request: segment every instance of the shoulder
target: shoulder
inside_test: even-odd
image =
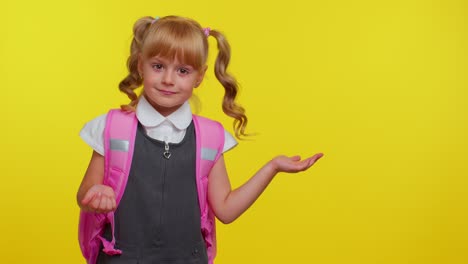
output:
[[[224,129],[224,128],[220,122],[204,117],[196,115],[192,115],[195,122],[209,130],[213,129],[219,131],[219,133],[217,136],[221,137],[224,139],[223,146],[223,153],[231,149],[237,145],[238,144],[237,140],[233,137],[231,133]]]
[[[100,154],[104,156],[104,137],[106,125],[108,125],[108,118],[112,118],[112,124],[110,127],[114,129],[119,129],[121,132],[125,126],[129,124],[129,122],[136,119],[134,112],[126,112],[119,109],[111,109],[108,113],[100,115],[86,123],[81,130],[79,134],[82,139],[94,150]]]
[[[79,134],[82,139],[92,148],[97,152],[102,155],[104,155],[104,131],[107,117],[107,113],[98,116],[91,120],[86,123],[81,130]]]
[[[224,129],[221,123],[217,121],[204,117],[196,115],[192,115],[192,119],[196,130],[201,131],[206,135],[214,139],[220,138],[220,139],[224,138]]]
[[[103,132],[105,127],[108,121],[107,119],[112,117],[113,119],[120,118],[119,122],[122,118],[135,118],[135,113],[133,112],[126,112],[119,109],[111,109],[107,113],[100,115],[89,121],[83,126],[82,131],[85,132],[95,133],[99,133]]]
[[[205,117],[197,115],[192,115],[194,121],[201,125],[206,126],[217,126],[220,128],[222,128],[223,127],[221,123],[215,120]]]
[[[83,127],[83,128],[87,128],[91,129],[92,128],[96,128],[101,126],[104,127],[106,122],[107,114],[107,113],[103,114],[102,114],[92,119],[86,123],[85,124]]]

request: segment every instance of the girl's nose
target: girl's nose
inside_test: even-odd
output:
[[[164,71],[164,73],[162,77],[162,80],[163,84],[168,85],[172,85],[174,84],[174,80],[173,75],[171,71]]]

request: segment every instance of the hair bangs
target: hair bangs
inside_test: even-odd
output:
[[[143,57],[148,58],[158,56],[169,59],[177,59],[180,63],[189,65],[200,71],[205,64],[207,56],[207,42],[200,29],[189,24],[185,23],[162,23],[165,21],[158,21],[155,26],[150,28],[142,48]]]

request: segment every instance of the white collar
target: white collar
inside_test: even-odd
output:
[[[159,125],[166,120],[170,121],[176,128],[181,130],[187,128],[190,124],[192,120],[192,114],[190,106],[188,100],[174,112],[166,117],[162,115],[155,109],[152,106],[146,99],[144,96],[141,96],[138,103],[136,110],[136,115],[139,121],[143,126],[148,127],[154,127]]]

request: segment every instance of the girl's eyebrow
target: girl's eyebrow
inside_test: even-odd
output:
[[[159,57],[152,57],[148,60],[151,62],[160,62],[165,63],[168,62],[163,59]]]
[[[175,60],[169,60],[165,58],[157,56],[154,56],[149,59],[150,62],[152,63],[156,62],[166,64],[171,63]],[[189,64],[181,63],[180,62],[175,66],[180,67],[187,68],[191,70],[194,70],[195,68]]]
[[[195,68],[189,64],[181,63],[180,62],[175,65],[177,68],[185,68],[189,70],[194,70]]]
[[[180,67],[187,68],[191,70],[195,68],[188,64],[179,64],[178,66]]]

